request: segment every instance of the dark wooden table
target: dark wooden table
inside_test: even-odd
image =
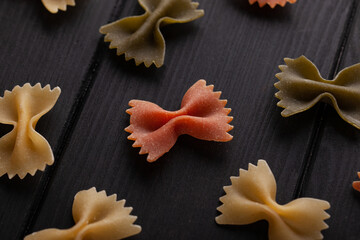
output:
[[[331,202],[330,217],[326,222],[330,227],[323,232],[325,239],[360,239],[360,195],[350,187],[360,167],[360,131],[341,120],[331,107],[321,104],[308,111],[289,118],[281,118],[274,92],[275,75],[284,57],[296,58],[302,54],[314,61],[325,78],[332,79],[340,69],[360,61],[360,7],[357,0],[300,0],[295,4],[275,8],[250,6],[246,0],[199,0],[201,9],[205,9],[205,16],[191,23],[167,26],[162,29],[167,43],[165,63],[162,68],[135,66],[134,61],[126,62],[123,56],[116,56],[115,50],[110,50],[98,30],[100,26],[123,17],[143,13],[136,0],[76,0],[77,6],[55,15],[48,13],[39,0],[0,0],[0,92],[28,82],[61,87],[62,93],[55,107],[39,121],[37,129],[52,145],[56,164],[22,180],[16,177],[10,181],[7,176],[0,177],[0,239],[21,239],[27,234],[46,228],[70,228],[73,224],[71,209],[74,195],[79,191],[93,187],[127,200],[126,206],[132,206],[134,215],[138,216],[136,223],[142,226],[142,233],[128,239],[267,239],[267,223],[263,221],[246,226],[218,226],[213,219],[220,213],[215,210],[220,204],[219,199],[224,193],[222,187],[230,184],[230,176],[238,175],[239,168],[244,168],[262,158],[267,160],[278,182],[277,201],[286,203],[297,197],[314,197]],[[181,136],[174,148],[155,163],[148,163],[127,138],[128,134],[123,129],[129,125],[129,116],[125,113],[130,99],[141,99],[154,102],[169,110],[178,110],[183,93],[201,77],[222,92],[232,110],[234,129],[230,132],[235,138],[229,143],[204,142],[188,136]],[[1,136],[12,129],[7,126],[0,125]]]

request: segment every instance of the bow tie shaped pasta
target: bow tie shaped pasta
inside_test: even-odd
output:
[[[360,192],[360,181],[354,181],[353,184],[353,188],[358,191]],[[360,172],[358,172],[358,176],[360,179]]]
[[[188,0],[137,0],[145,12],[142,16],[131,16],[103,26],[100,29],[100,33],[105,34],[105,42],[110,42],[110,49],[117,48],[117,55],[125,54],[125,58],[127,61],[134,58],[136,65],[144,63],[146,67],[150,67],[150,65],[154,63],[156,67],[160,67],[164,64],[165,50],[165,39],[160,31],[160,27],[165,25],[177,23],[184,23],[192,21],[203,16],[205,11],[201,10],[197,10],[199,3]]]
[[[88,190],[84,190],[77,193],[74,199],[72,211],[74,220],[76,224],[72,228],[63,230],[57,229],[48,229],[33,233],[25,237],[25,240],[80,240],[84,239],[105,240],[117,240],[132,236],[141,232],[141,227],[133,224],[138,217],[130,215],[132,208],[130,207],[124,207],[126,200],[116,201],[116,194],[109,196],[106,195],[105,191],[97,192],[95,187]]]
[[[14,87],[12,91],[5,91],[3,99],[0,96],[0,123],[14,125],[13,130],[4,136],[0,138],[0,177],[6,173],[10,179],[18,174],[21,179],[25,177],[28,172],[33,176],[38,169],[44,171],[46,164],[51,165],[54,161],[54,157],[50,146],[45,138],[35,131],[35,127],[40,117],[50,111],[55,104],[61,92],[59,86],[51,90],[48,84],[43,89],[39,83],[32,87],[28,82],[22,87],[18,86]]]
[[[257,166],[249,164],[249,170],[240,169],[239,177],[231,177],[232,186],[224,186],[225,195],[219,199],[224,204],[217,208],[222,214],[215,219],[218,224],[237,225],[249,224],[264,219],[269,222],[269,230],[268,232],[269,240],[293,240],[316,239],[322,239],[321,230],[328,228],[327,224],[322,221],[330,217],[324,210],[329,209],[331,205],[326,201],[310,198],[301,198],[294,200],[287,204],[283,205],[279,205],[276,201],[276,181],[267,163],[263,160],[259,160]]]
[[[262,7],[266,5],[267,4],[272,8],[273,8],[277,5],[279,5],[283,7],[284,7],[287,2],[294,3],[298,0],[249,0],[249,2],[251,5],[255,3],[256,2],[258,2],[259,6]]]
[[[49,12],[53,13],[57,13],[59,9],[65,11],[66,11],[67,7],[67,5],[71,6],[75,6],[75,0],[42,0],[43,5],[46,7]]]
[[[336,76],[334,80],[326,80],[321,77],[319,71],[313,63],[303,56],[296,59],[284,58],[286,65],[278,66],[282,72],[275,75],[280,81],[274,84],[279,91],[274,95],[280,100],[277,105],[285,109],[280,113],[284,118],[307,110],[315,105],[317,102],[322,101],[332,105],[335,109],[341,118],[356,128],[360,129],[360,83],[359,79],[360,69],[360,63],[344,69]]]
[[[132,107],[126,111],[130,116],[130,126],[124,130],[132,134],[127,138],[135,141],[132,147],[141,147],[140,154],[148,154],[147,161],[152,162],[156,160],[171,149],[177,140],[178,136],[183,134],[187,134],[202,140],[224,142],[232,140],[232,136],[228,132],[234,127],[228,124],[233,119],[228,115],[232,109],[225,108],[227,100],[219,100],[221,92],[213,92],[214,85],[206,86],[206,80],[199,80],[185,93],[181,105],[181,109],[177,111],[167,111],[155,104],[150,102],[138,100],[131,100],[128,104]]]

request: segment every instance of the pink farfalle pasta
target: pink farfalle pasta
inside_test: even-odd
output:
[[[4,136],[0,138],[0,176],[7,174],[10,179],[17,175],[22,179],[28,174],[34,175],[37,170],[44,170],[46,165],[50,165],[54,163],[54,158],[51,147],[45,138],[35,131],[35,127],[40,117],[50,111],[55,104],[61,92],[59,87],[52,89],[47,84],[43,89],[39,83],[32,87],[28,82],[23,87],[15,86],[12,91],[5,91],[4,97],[0,98],[0,123],[14,126],[13,130]]]
[[[360,181],[354,181],[353,184],[353,188],[358,191],[360,192]],[[360,172],[357,173],[359,178],[360,178]]]
[[[58,12],[58,10],[66,11],[68,5],[71,6],[75,6],[75,0],[42,0],[43,5],[46,7],[49,12],[54,13],[54,14]]]
[[[116,240],[126,238],[137,234],[141,232],[141,227],[133,224],[138,217],[130,215],[132,208],[130,207],[124,207],[125,203],[125,200],[117,201],[116,193],[110,196],[107,196],[105,191],[97,192],[95,187],[88,190],[84,190],[77,193],[74,199],[72,211],[75,224],[72,228],[63,230],[59,229],[47,229],[27,235],[24,240],[83,240],[87,239],[100,240]]]
[[[287,2],[292,3],[294,3],[298,0],[249,0],[249,2],[251,5],[255,3],[256,2],[258,2],[259,6],[262,7],[266,5],[266,4],[270,6],[272,8],[273,8],[277,5],[279,5],[283,7],[284,7]]]
[[[262,220],[268,221],[269,225],[268,235],[270,240],[285,240],[324,239],[320,231],[329,227],[324,221],[330,217],[325,211],[330,208],[330,204],[326,201],[312,198],[298,198],[282,206],[276,202],[276,182],[272,172],[265,160],[259,160],[257,166],[250,164],[248,170],[240,169],[239,177],[231,177],[232,186],[224,186],[225,195],[219,199],[224,204],[217,208],[222,214],[214,219],[218,224],[231,225],[239,225],[250,224]]]
[[[138,100],[131,100],[128,104],[132,107],[126,111],[130,116],[130,126],[124,130],[132,134],[127,138],[135,141],[132,147],[141,147],[140,154],[148,154],[147,161],[152,162],[156,160],[171,149],[177,140],[178,136],[183,134],[187,134],[202,140],[224,142],[229,141],[233,138],[228,132],[234,127],[229,124],[233,118],[228,115],[232,109],[225,107],[227,100],[219,100],[221,92],[213,92],[214,85],[206,86],[206,80],[198,80],[185,94],[182,101],[180,110],[176,111],[167,111],[155,104],[150,102]]]

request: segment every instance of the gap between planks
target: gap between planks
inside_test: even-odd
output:
[[[327,104],[320,102],[313,126],[313,128],[303,162],[302,164],[301,173],[298,179],[293,195],[293,199],[301,197],[305,187],[307,184],[310,176],[312,172],[312,167],[315,163],[319,146],[322,139],[322,135],[325,123],[325,114],[328,108]],[[346,21],[343,33],[342,33],[337,51],[328,79],[333,79],[339,71],[344,55],[349,37],[350,36],[354,21],[357,11],[359,5],[358,0],[353,0],[349,14],[349,15]]]
[[[107,49],[104,45],[103,36],[101,36],[98,41],[95,51],[90,61],[90,65],[82,82],[68,116],[63,128],[54,152],[54,156],[55,160],[52,166],[48,166],[46,171],[44,172],[35,195],[34,201],[31,205],[24,222],[16,239],[24,239],[25,236],[29,234],[39,214],[41,206],[45,200],[52,179],[56,172],[56,170],[67,147],[81,114],[96,79],[104,54]],[[112,22],[119,18],[126,1],[117,1],[111,13],[108,23]]]

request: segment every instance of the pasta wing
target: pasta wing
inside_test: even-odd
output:
[[[353,184],[353,188],[358,191],[360,192],[360,181],[354,181]],[[358,176],[360,179],[360,172],[358,172]]]
[[[265,160],[259,160],[257,166],[250,164],[248,171],[240,169],[239,177],[231,177],[232,186],[225,186],[224,188],[226,195],[219,199],[223,204],[216,209],[223,214],[215,218],[217,224],[236,225],[241,225],[253,223],[263,219],[269,221],[269,231],[268,235],[270,240],[285,240],[322,239],[321,230],[329,228],[323,221],[330,217],[324,210],[330,208],[330,204],[326,201],[310,198],[300,198],[282,206],[276,203],[276,181],[270,169]]]
[[[61,240],[65,239],[72,240],[92,239],[101,240],[116,240],[121,239],[135,235],[141,232],[141,227],[133,224],[138,217],[130,215],[132,208],[130,207],[124,207],[126,200],[116,201],[116,194],[109,196],[106,195],[105,191],[97,192],[94,187],[90,189],[78,192],[74,198],[73,209],[73,217],[76,225],[71,228],[66,230],[52,229],[48,229],[31,234],[26,236],[24,240]]]
[[[17,174],[21,179],[25,177],[27,173],[34,175],[37,170],[44,170],[45,166],[53,164],[54,160],[53,154],[50,146],[45,138],[35,131],[35,127],[40,117],[47,113],[55,104],[61,92],[59,87],[52,89],[47,84],[43,89],[39,83],[32,87],[29,83],[21,87],[17,86],[11,91],[5,91],[3,98],[0,98],[0,123],[14,125],[13,130],[0,139],[0,176],[7,174],[10,179]]]
[[[225,107],[227,100],[219,100],[221,92],[213,92],[213,85],[206,86],[206,80],[200,80],[188,90],[183,99],[180,110],[171,112],[165,110],[153,103],[137,100],[131,100],[128,104],[132,107],[126,111],[130,116],[130,125],[124,130],[132,134],[127,139],[135,141],[132,147],[141,147],[140,154],[148,154],[147,161],[152,162],[156,160],[171,149],[176,142],[179,135],[186,134],[202,140],[224,142],[229,141],[233,138],[228,132],[234,127],[228,124],[232,121],[232,117],[228,116],[231,110]]]
[[[267,163],[263,160],[259,160],[258,166],[250,164],[248,171],[240,169],[239,177],[230,177],[232,186],[225,186],[224,189],[226,195],[220,198],[220,201],[224,204],[217,208],[222,214],[215,219],[218,224],[227,224],[238,225],[249,224],[260,220],[266,218],[267,203],[274,203],[276,194],[276,184],[275,179]]]
[[[360,101],[360,82],[358,77],[360,73],[360,63],[344,69],[336,76],[334,80],[326,80],[321,77],[319,71],[313,63],[303,56],[296,59],[284,58],[286,65],[278,66],[282,72],[275,75],[280,81],[274,84],[279,91],[274,95],[280,100],[277,105],[285,109],[280,113],[284,118],[307,110],[316,104],[317,102],[322,101],[332,105],[335,109],[341,118],[356,128],[360,129],[360,104],[357,103]]]
[[[249,2],[251,5],[255,3],[256,2],[258,2],[259,6],[262,7],[266,5],[266,4],[270,6],[272,8],[273,8],[277,5],[279,5],[283,7],[284,7],[287,2],[292,3],[294,3],[298,0],[249,0]]]
[[[46,7],[49,12],[54,13],[54,14],[58,12],[59,9],[63,11],[66,11],[67,7],[67,5],[71,6],[75,6],[75,0],[42,0],[43,5]]]
[[[110,49],[117,48],[117,55],[125,54],[125,58],[127,61],[131,59],[135,60],[136,65],[144,63],[147,68],[154,63],[156,67],[160,67],[164,64],[165,50],[165,39],[160,31],[160,27],[167,24],[180,23],[184,23],[192,21],[204,15],[204,10],[197,10],[198,4],[189,0],[139,0],[139,3],[145,11],[144,15],[138,16],[127,17],[109,24],[105,25],[100,28],[100,33],[105,34],[105,42],[110,42]]]

